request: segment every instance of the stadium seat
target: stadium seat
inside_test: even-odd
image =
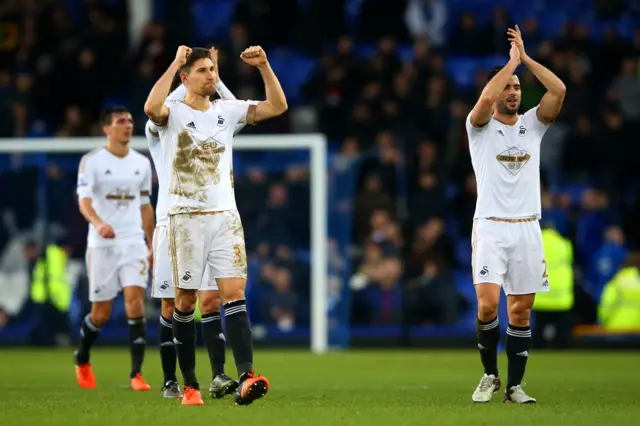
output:
[[[548,37],[558,37],[564,25],[567,23],[568,19],[567,13],[561,10],[554,9],[554,10],[542,12],[539,17],[540,30],[542,34]]]
[[[452,57],[448,59],[446,66],[446,70],[453,79],[455,84],[465,88],[472,88],[474,84],[475,71],[478,66],[478,63],[476,59],[468,57]]]
[[[471,246],[470,241],[468,237],[461,237],[456,241],[455,250],[455,259],[458,265],[471,265]]]
[[[478,68],[482,71],[486,73],[495,66],[499,65],[503,65],[507,63],[509,59],[508,56],[500,55],[491,55],[483,58],[479,58],[478,63]]]
[[[301,88],[308,79],[315,67],[316,61],[300,55],[295,55],[275,54],[269,53],[269,60],[274,71],[279,77],[279,79],[289,101],[294,104],[300,102]]]
[[[232,21],[235,3],[235,0],[218,0],[214,2],[206,1],[194,1],[193,12],[196,33],[199,40],[207,40],[217,36],[223,35],[227,33],[229,25]]]

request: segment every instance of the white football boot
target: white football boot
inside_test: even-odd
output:
[[[523,390],[521,385],[516,385],[518,386],[513,386],[505,391],[504,398],[504,402],[513,403],[523,404],[527,404],[536,403],[536,399],[526,394]]]
[[[472,400],[477,403],[486,403],[490,401],[494,393],[499,390],[501,383],[499,378],[492,374],[490,375],[484,374],[479,384],[474,392],[472,396]]]

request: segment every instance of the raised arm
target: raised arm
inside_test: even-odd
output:
[[[144,108],[145,113],[155,125],[163,126],[166,124],[169,114],[169,110],[164,104],[167,98],[174,76],[186,62],[187,58],[191,52],[191,49],[185,46],[179,46],[176,57],[169,67],[156,83],[153,87],[145,103]]]
[[[508,33],[510,40],[518,46],[522,62],[535,76],[543,85],[547,90],[541,101],[537,111],[537,116],[540,121],[547,124],[552,123],[558,115],[561,109],[566,93],[566,85],[552,71],[534,60],[527,55],[524,48],[522,37],[519,27],[516,25],[515,29],[509,29]]]
[[[222,100],[235,100],[236,98],[230,90],[226,86],[222,81],[220,77],[218,61],[218,50],[214,46],[209,49],[215,72],[214,75],[214,80],[216,91]]]
[[[246,119],[249,124],[254,124],[261,121],[281,115],[287,111],[288,107],[286,97],[278,79],[271,68],[264,50],[259,46],[252,46],[241,53],[240,58],[248,64],[258,68],[265,84],[266,100],[258,103],[255,107],[251,106],[248,110]]]
[[[507,85],[511,76],[512,76],[520,63],[520,52],[513,42],[510,51],[510,60],[487,84],[483,90],[471,113],[470,119],[471,123],[474,127],[483,127],[490,121],[493,113],[493,104],[497,101]]]

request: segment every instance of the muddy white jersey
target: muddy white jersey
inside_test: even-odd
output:
[[[148,120],[145,127],[145,134],[153,161],[155,166],[159,184],[157,204],[156,207],[156,224],[166,224],[168,213],[168,187],[170,180],[170,174],[171,170],[166,168],[161,160],[162,155],[161,153],[159,129],[151,120]],[[172,101],[183,100],[186,95],[186,88],[182,84],[171,93],[164,104],[170,108],[172,104]],[[242,120],[236,124],[234,131],[234,135],[241,131],[246,124],[246,120]]]
[[[79,199],[91,198],[93,208],[100,219],[113,227],[116,236],[112,239],[106,239],[101,237],[94,226],[89,223],[88,247],[105,247],[129,245],[144,242],[144,232],[142,226],[141,206],[150,203],[152,173],[149,158],[131,149],[125,157],[119,157],[111,153],[105,148],[99,148],[83,156],[79,167],[77,185],[77,192]]]
[[[541,217],[540,157],[541,141],[549,126],[538,119],[535,107],[518,117],[517,123],[512,126],[500,122],[492,118],[486,125],[480,128],[474,127],[470,121],[471,114],[467,117],[466,126],[469,141],[471,158],[477,184],[477,200],[474,218],[486,218],[493,217],[504,218]]]
[[[246,123],[246,116],[250,105],[257,105],[258,101],[219,100],[211,103],[209,109],[204,112],[193,109],[181,101],[172,101],[168,104],[170,111],[166,126],[158,126],[160,142],[156,167],[167,171],[168,181],[162,191],[168,191],[167,204],[169,215],[174,214],[196,212],[211,212],[233,210],[237,208],[234,194],[232,145],[236,127],[240,124]]]

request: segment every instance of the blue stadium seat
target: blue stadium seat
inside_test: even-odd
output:
[[[465,88],[473,88],[475,81],[475,71],[478,65],[477,60],[469,57],[450,57],[446,64],[446,69],[454,81],[455,84]]]
[[[401,61],[406,62],[412,62],[414,58],[412,46],[399,46],[398,49],[398,55]]]
[[[114,320],[125,319],[126,317],[124,298],[123,294],[121,292],[114,300],[112,309],[111,318]]]
[[[359,17],[361,8],[362,0],[346,0],[346,9],[347,21],[350,23],[356,23]]]
[[[455,258],[456,262],[460,265],[471,265],[471,243],[469,237],[461,237],[456,241],[455,248]]]
[[[198,39],[203,41],[214,37],[223,35],[227,33],[229,25],[232,19],[234,10],[235,0],[218,0],[214,2],[203,0],[194,2],[193,13],[195,24],[195,29]]]
[[[457,238],[460,234],[460,228],[459,223],[457,219],[453,217],[447,217],[449,218],[445,218],[445,233],[451,238]]]
[[[363,59],[367,59],[372,57],[377,52],[378,48],[377,44],[360,44],[355,47],[355,53],[356,57]]]
[[[557,37],[560,33],[563,27],[568,21],[568,17],[567,13],[561,10],[554,9],[548,11],[542,12],[539,17],[540,30],[543,35],[553,37]]]
[[[471,273],[467,271],[461,270],[455,270],[453,273],[454,282],[458,291],[466,298],[471,302],[472,302],[476,299],[475,292],[473,285],[473,279]]]
[[[274,71],[278,75],[284,91],[287,95],[287,99],[296,103],[300,101],[301,89],[310,76],[316,64],[315,60],[296,54],[279,53],[274,54],[269,52],[269,60]]]
[[[478,68],[484,72],[488,71],[492,68],[497,65],[503,65],[507,63],[509,59],[508,56],[500,55],[491,55],[478,59]]]
[[[554,192],[557,193],[561,193],[568,194],[571,198],[573,204],[576,205],[580,203],[584,192],[589,189],[589,185],[585,184],[571,184],[569,185],[563,185],[559,186]]]

